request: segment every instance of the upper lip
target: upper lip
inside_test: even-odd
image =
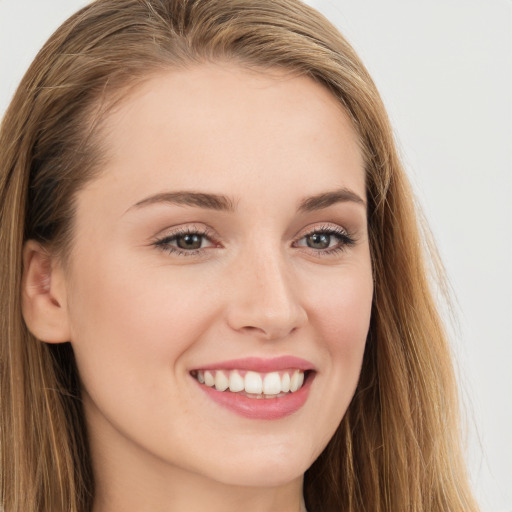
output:
[[[260,373],[264,373],[288,369],[297,369],[305,371],[310,370],[315,370],[315,366],[310,362],[304,359],[289,355],[273,358],[250,357],[217,362],[201,366],[193,369],[196,370],[237,370],[255,371]]]

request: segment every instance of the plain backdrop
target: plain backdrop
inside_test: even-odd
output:
[[[403,160],[438,243],[454,293],[458,321],[451,329],[468,425],[468,460],[477,496],[485,512],[512,512],[512,219],[512,4],[511,0],[435,0],[423,3],[407,0],[308,0],[335,24],[355,47],[375,80],[389,112]],[[80,0],[0,0],[0,116],[4,112],[20,79],[39,48],[63,20],[87,2]]]

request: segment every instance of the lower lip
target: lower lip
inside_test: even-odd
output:
[[[264,398],[258,399],[245,396],[227,391],[219,391],[214,388],[196,382],[207,396],[220,405],[245,418],[270,420],[279,419],[287,416],[299,410],[305,403],[308,397],[314,374],[309,374],[303,385],[298,391],[289,393],[281,397],[268,399]]]

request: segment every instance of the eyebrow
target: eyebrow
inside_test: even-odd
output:
[[[131,209],[158,203],[163,203],[186,206],[190,206],[220,211],[226,211],[231,212],[235,210],[235,203],[229,197],[222,195],[207,193],[184,191],[178,191],[176,192],[166,192],[153,195],[138,202],[129,209]]]
[[[366,207],[366,202],[358,195],[354,192],[346,188],[342,188],[337,190],[321,193],[307,198],[301,201],[298,208],[298,212],[309,212],[324,209],[337,203],[352,202]]]
[[[196,207],[219,211],[234,212],[236,209],[235,201],[229,197],[224,195],[208,193],[188,191],[179,191],[175,192],[165,192],[156,194],[143,199],[128,209],[130,210],[159,203]],[[324,192],[301,200],[296,211],[304,213],[324,209],[337,203],[350,202],[366,206],[366,202],[358,195],[354,192],[346,188],[342,188],[337,190]]]

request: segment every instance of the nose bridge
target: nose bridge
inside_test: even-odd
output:
[[[231,326],[237,330],[256,332],[268,339],[283,337],[304,324],[307,318],[306,313],[301,304],[296,282],[294,282],[292,269],[283,252],[274,246],[260,247],[254,248],[242,258],[239,270],[234,277],[236,289],[230,308],[228,319]]]

